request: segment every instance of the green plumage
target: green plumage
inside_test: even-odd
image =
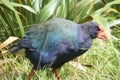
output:
[[[55,18],[53,19],[52,19],[44,23],[38,25],[34,25],[34,27],[31,27],[28,31],[26,35],[27,37],[28,35],[31,43],[32,43],[32,47],[36,49],[37,49],[38,52],[47,53],[52,49],[56,47],[55,46],[62,40],[65,39],[69,39],[75,43],[77,39],[77,25],[79,24],[74,23],[74,22],[63,19]]]
[[[57,68],[61,67],[63,64],[77,57],[78,56],[82,55],[84,53],[91,47],[93,39],[96,38],[100,29],[99,30],[98,24],[97,24],[93,22],[87,22],[82,24],[78,24],[71,21],[65,19],[55,18],[54,19],[50,19],[49,21],[39,24],[34,25],[29,29],[28,30],[25,37],[20,41],[19,46],[18,45],[15,49],[17,50],[23,48],[25,49],[26,57],[30,60],[33,65],[33,70],[35,70],[38,68],[43,68],[44,66],[48,67]]]

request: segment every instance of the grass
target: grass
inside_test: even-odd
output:
[[[85,68],[88,71],[86,72],[85,72],[81,70],[77,69],[69,64],[70,63],[67,63],[60,68],[62,69],[59,69],[59,74],[62,78],[64,80],[120,80],[120,54],[115,53],[112,47],[111,47],[109,42],[104,42],[100,40],[95,40],[94,43],[89,51],[85,54],[80,57],[80,62]],[[32,67],[32,65],[29,61],[29,60],[25,58],[23,51],[20,51],[16,56],[11,54],[6,53],[2,54],[3,58],[2,65],[0,65],[1,70],[0,71],[0,79],[3,80],[25,80],[30,71]],[[41,70],[37,71],[35,76],[31,79],[34,80],[56,80],[55,76],[52,73],[50,68],[43,70]],[[84,66],[84,65],[91,65],[91,67]],[[77,60],[76,58],[75,61]]]
[[[88,0],[39,0],[40,1],[42,1],[42,3],[39,2],[34,0],[36,5],[33,4],[32,0],[28,0],[26,3],[26,0],[20,0],[16,2],[15,0],[12,0],[12,2],[8,0],[2,0],[0,1],[1,7],[0,9],[1,13],[0,18],[2,27],[0,31],[1,32],[1,36],[0,41],[4,41],[7,38],[12,35],[22,37],[24,34],[23,25],[29,25],[45,21],[50,18],[55,17],[57,17],[66,18],[76,22],[79,23],[85,22],[90,20],[89,17],[91,17],[100,24],[104,25],[105,27],[107,23],[110,26],[114,26],[119,23],[120,23],[119,16],[119,10],[116,9],[120,8],[116,5],[119,5],[120,3],[118,0],[114,0],[110,2],[107,1],[107,5],[103,5],[102,0],[92,0],[92,2]],[[92,65],[92,67],[88,67],[84,66],[86,68],[87,72],[82,71],[77,69],[73,67],[68,63],[67,63],[59,70],[59,74],[63,79],[64,80],[120,80],[119,74],[120,72],[120,54],[116,53],[113,48],[108,41],[107,43],[100,42],[100,44],[98,40],[95,40],[94,44],[88,52],[80,57],[80,63],[83,64],[88,64]],[[19,52],[19,54],[15,56],[16,55],[8,54],[4,49],[0,55],[0,80],[25,80],[30,71],[32,67],[32,65],[29,61],[29,60],[25,58],[23,52]],[[51,73],[51,69],[44,69],[46,70],[41,70],[37,71],[35,77],[34,75],[33,80],[56,80],[55,76]],[[36,15],[32,13],[36,13],[38,15]],[[36,10],[35,12],[32,7]],[[115,5],[117,8],[114,8]],[[109,30],[106,32],[110,32]],[[31,8],[30,5],[32,6]],[[118,14],[117,16],[115,15]]]

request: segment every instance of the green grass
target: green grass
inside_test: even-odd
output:
[[[95,39],[94,44],[88,52],[80,57],[80,63],[83,64],[87,64],[92,65],[92,67],[88,67],[84,66],[87,71],[88,72],[85,72],[81,70],[77,69],[69,64],[70,63],[67,63],[60,68],[62,69],[59,69],[59,74],[62,78],[64,80],[120,80],[120,54],[115,53],[109,42],[104,42],[100,40],[96,40]],[[0,79],[3,80],[25,80],[30,71],[32,67],[32,65],[29,61],[29,60],[25,58],[24,54],[22,52],[18,52],[20,53],[15,56],[11,54],[5,55],[4,53],[4,57],[3,61],[6,62],[1,66],[0,64]],[[52,73],[51,69],[49,68],[50,69],[41,70],[37,71],[35,76],[31,79],[34,80],[56,80],[55,76]],[[76,58],[75,61],[77,60]]]
[[[102,2],[104,0],[91,0],[93,1],[87,0],[38,0],[33,0],[35,1],[33,4],[32,0],[28,0],[27,2],[24,0],[17,0],[19,1],[13,0],[12,1],[6,0],[1,0],[0,2],[1,6],[0,11],[0,22],[1,25],[0,30],[0,37],[1,35],[0,42],[1,42],[5,41],[8,37],[12,35],[22,37],[24,34],[24,28],[26,29],[24,26],[30,25],[46,21],[50,18],[57,17],[65,18],[73,21],[78,23],[82,23],[88,21],[92,19],[97,22],[102,26],[106,28],[106,32],[110,35],[110,27],[119,24],[120,22],[119,18],[120,18],[119,14],[120,14],[119,10],[119,6],[120,2],[116,0],[107,1],[107,5]],[[63,79],[64,80],[120,80],[120,54],[115,52],[113,46],[110,45],[110,42],[104,43],[97,40],[95,40],[94,44],[89,51],[85,54],[81,56],[80,61],[81,64],[89,64],[93,66],[94,67],[89,67],[83,66],[86,68],[87,72],[82,71],[77,69],[73,67],[68,63],[67,63],[59,70],[59,74]],[[32,67],[32,65],[26,57],[20,51],[18,55],[7,54],[9,53],[4,52],[4,50],[0,50],[3,54],[0,53],[0,80],[25,80],[30,71]],[[47,69],[45,70],[41,70],[37,71],[35,77],[34,75],[33,80],[56,80],[55,76],[52,74],[51,69]],[[119,46],[119,40],[115,45]],[[117,35],[118,32],[114,34]],[[76,76],[73,75],[77,74],[76,75]],[[76,58],[75,61],[77,60]]]

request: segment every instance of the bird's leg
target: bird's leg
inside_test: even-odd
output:
[[[77,70],[78,65],[77,63],[75,67],[76,67],[76,69],[73,76],[74,76],[74,80],[76,78],[78,69]],[[77,60],[78,64],[80,62],[80,57],[78,57]]]
[[[58,76],[58,72],[56,68],[55,70],[53,67],[53,72],[57,78],[57,80],[62,80],[60,76]]]
[[[27,80],[31,80],[32,76],[35,74],[35,70],[32,69],[27,78]]]

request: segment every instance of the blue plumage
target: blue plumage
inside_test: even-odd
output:
[[[56,19],[52,19],[49,21],[48,22],[37,25],[35,25],[29,29],[27,33],[26,32],[26,36],[22,39],[21,43],[20,43],[23,48],[26,48],[26,53],[27,57],[29,58],[28,56],[31,55],[32,55],[33,59],[30,59],[33,64],[34,64],[35,66],[34,61],[38,60],[39,56],[43,56],[41,58],[41,65],[43,62],[45,66],[47,66],[51,67],[57,57],[58,52],[62,51],[62,48],[64,49],[64,46],[59,46],[63,41],[66,41],[67,43],[67,40],[71,41],[72,45],[76,45],[77,47],[77,37],[78,33],[77,31],[78,27],[77,29],[78,24],[74,23],[74,22],[63,19],[55,18]],[[69,45],[69,41],[67,44],[65,43],[67,45]],[[58,50],[57,49],[58,46]],[[60,48],[61,50],[59,50]],[[34,59],[36,60],[33,60]]]
[[[40,67],[43,68],[44,66],[49,67],[57,68],[62,66],[62,65],[70,60],[71,60],[87,51],[91,46],[92,44],[92,39],[96,37],[97,34],[94,34],[94,33],[90,35],[91,31],[90,33],[91,30],[97,33],[99,30],[96,29],[97,25],[96,23],[90,22],[85,23],[80,25],[68,20],[58,18],[54,18],[44,23],[35,25],[30,28],[26,34],[26,36],[21,40],[20,44],[22,48],[25,48],[26,52],[26,57],[29,58],[33,65],[35,70]],[[91,38],[91,35],[95,35],[93,36]]]
[[[78,56],[82,55],[84,53],[91,47],[93,39],[97,37],[101,39],[106,39],[107,37],[107,35],[105,34],[103,29],[97,26],[99,25],[94,22],[87,22],[82,24],[78,24],[71,21],[65,19],[55,18],[41,24],[37,24],[31,27],[26,33],[26,35],[14,49],[12,50],[13,52],[19,49],[23,48],[25,49],[26,57],[30,60],[33,65],[33,70],[37,70],[37,69],[45,67],[49,67],[53,68],[53,70],[60,67],[65,63],[77,57]],[[28,77],[29,80],[35,71],[31,71],[31,72]],[[56,75],[57,75],[56,71],[54,71]],[[58,80],[60,80],[59,78],[58,76]]]

